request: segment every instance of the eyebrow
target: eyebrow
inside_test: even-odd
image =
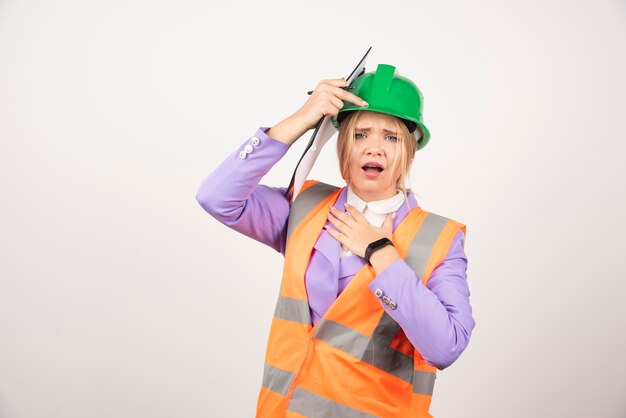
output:
[[[361,131],[368,132],[372,130],[372,128],[368,127],[357,127],[359,126],[355,127],[355,131]],[[382,129],[384,133],[397,135],[397,133],[395,130],[391,130],[384,128]]]

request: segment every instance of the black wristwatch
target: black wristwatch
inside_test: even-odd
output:
[[[366,249],[364,254],[364,258],[369,265],[371,265],[370,258],[374,252],[387,246],[388,245],[394,246],[392,241],[387,238],[382,238],[369,244]]]

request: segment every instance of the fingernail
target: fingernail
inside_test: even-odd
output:
[[[347,209],[350,205],[348,203],[344,203],[344,207]]]
[[[363,105],[362,106],[366,107],[370,105],[368,104],[370,103],[363,101]]]
[[[395,219],[395,218],[397,214],[396,212],[393,212],[391,218],[394,219]]]
[[[333,206],[331,206],[330,209],[331,211],[335,211],[337,209]]]

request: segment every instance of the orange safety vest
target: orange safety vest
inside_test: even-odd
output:
[[[307,181],[290,209],[283,279],[267,345],[263,380],[257,407],[257,418],[325,417],[359,418],[368,417],[431,417],[429,411],[437,368],[429,365],[412,345],[400,327],[386,312],[367,286],[375,277],[375,271],[368,264],[359,270],[318,323],[312,327],[304,277],[314,245],[326,221],[330,205],[336,201],[341,189],[319,182]],[[425,285],[433,270],[443,261],[458,230],[465,232],[465,225],[416,208],[410,211],[394,230],[392,240],[397,250]]]

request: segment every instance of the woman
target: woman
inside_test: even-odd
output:
[[[415,153],[430,139],[421,117],[422,95],[412,81],[396,74],[395,67],[380,64],[375,72],[360,76],[347,91],[345,79],[323,80],[300,109],[270,129],[262,128],[203,181],[196,198],[206,211],[224,224],[285,254],[283,279],[267,347],[264,375],[257,410],[258,417],[373,417],[428,417],[436,369],[443,369],[455,361],[467,345],[474,326],[466,277],[467,260],[463,250],[465,227],[459,223],[422,210],[404,185]],[[331,116],[339,130],[337,146],[341,174],[347,184],[342,189],[308,180],[291,205],[285,189],[258,185],[260,180],[298,138],[325,116]]]

